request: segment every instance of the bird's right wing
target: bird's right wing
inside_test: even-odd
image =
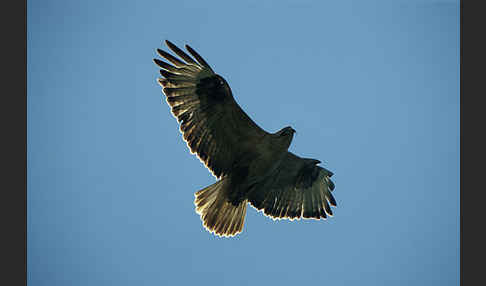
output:
[[[246,153],[251,152],[255,144],[268,133],[259,127],[241,108],[233,98],[230,87],[222,77],[216,74],[203,58],[187,44],[186,48],[193,58],[170,42],[166,41],[167,46],[181,58],[179,59],[162,50],[158,49],[158,53],[173,65],[158,59],[154,59],[155,63],[162,68],[160,72],[163,77],[158,80],[163,87],[163,91],[173,114],[178,120],[183,137],[192,153],[196,153],[200,159],[217,178],[221,177],[230,172],[234,162]]]
[[[337,206],[336,201],[331,193],[334,189],[334,184],[329,178],[334,174],[330,171],[317,165],[320,161],[312,159],[301,158],[288,151],[274,174],[255,186],[249,194],[249,200],[252,206],[258,210],[262,210],[264,214],[274,219],[291,219],[289,220],[304,218],[324,219],[333,214],[330,206]]]

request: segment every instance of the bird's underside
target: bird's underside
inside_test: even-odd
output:
[[[190,56],[167,40],[167,45],[179,58],[159,49],[158,53],[171,64],[155,58],[155,63],[162,68],[160,72],[163,77],[158,79],[173,114],[178,120],[183,137],[192,153],[196,154],[199,158],[219,181],[195,193],[196,212],[200,215],[206,229],[220,236],[233,236],[243,231],[247,202],[273,219],[325,219],[333,214],[330,206],[336,206],[336,202],[331,193],[334,189],[334,185],[330,178],[334,173],[316,165],[321,162],[314,159],[302,158],[288,151],[295,131],[290,127],[286,127],[275,133],[268,133],[258,126],[237,104],[227,83],[221,76],[217,75],[202,57],[186,44],[186,48]]]

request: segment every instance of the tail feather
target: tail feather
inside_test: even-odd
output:
[[[204,226],[208,231],[220,236],[234,236],[237,234],[242,232],[246,214],[247,200],[243,201],[235,207],[230,201],[228,201],[225,189],[229,184],[225,180],[221,180],[195,193],[195,199],[196,211],[200,216]]]

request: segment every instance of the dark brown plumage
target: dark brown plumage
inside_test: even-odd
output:
[[[336,206],[336,202],[331,193],[335,185],[330,179],[333,173],[317,165],[320,161],[313,159],[301,158],[288,151],[295,132],[291,127],[286,127],[275,133],[269,133],[260,128],[238,105],[227,82],[213,71],[206,61],[195,51],[186,44],[186,48],[192,57],[167,40],[167,45],[180,59],[158,48],[157,53],[172,64],[154,58],[155,63],[162,68],[160,72],[163,77],[158,79],[173,114],[178,120],[183,137],[192,153],[194,152],[219,181],[195,193],[196,210],[207,230],[221,236],[234,236],[242,231],[248,203],[265,214],[275,219],[296,219],[305,218],[324,219],[333,214],[330,206]]]

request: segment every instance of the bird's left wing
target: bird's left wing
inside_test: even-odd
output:
[[[252,206],[258,210],[262,210],[264,214],[275,219],[291,219],[289,220],[304,218],[324,219],[333,214],[330,206],[337,206],[336,202],[331,193],[334,189],[334,184],[329,178],[334,174],[330,171],[317,165],[320,161],[312,159],[301,158],[288,151],[273,175],[267,177],[264,181],[256,185],[249,194],[249,200]]]
[[[192,57],[187,54],[169,41],[165,41],[167,45],[179,58],[172,55],[160,49],[157,50],[160,55],[172,64],[154,58],[155,63],[161,67],[160,73],[164,78],[159,78],[159,82],[163,87],[163,91],[173,114],[178,120],[183,137],[192,153],[195,153],[214,175],[219,178],[231,172],[233,166],[242,156],[246,156],[253,151],[256,143],[268,134],[255,123],[241,108],[235,100],[228,84],[221,76],[217,75],[203,58],[187,44],[186,48]]]

